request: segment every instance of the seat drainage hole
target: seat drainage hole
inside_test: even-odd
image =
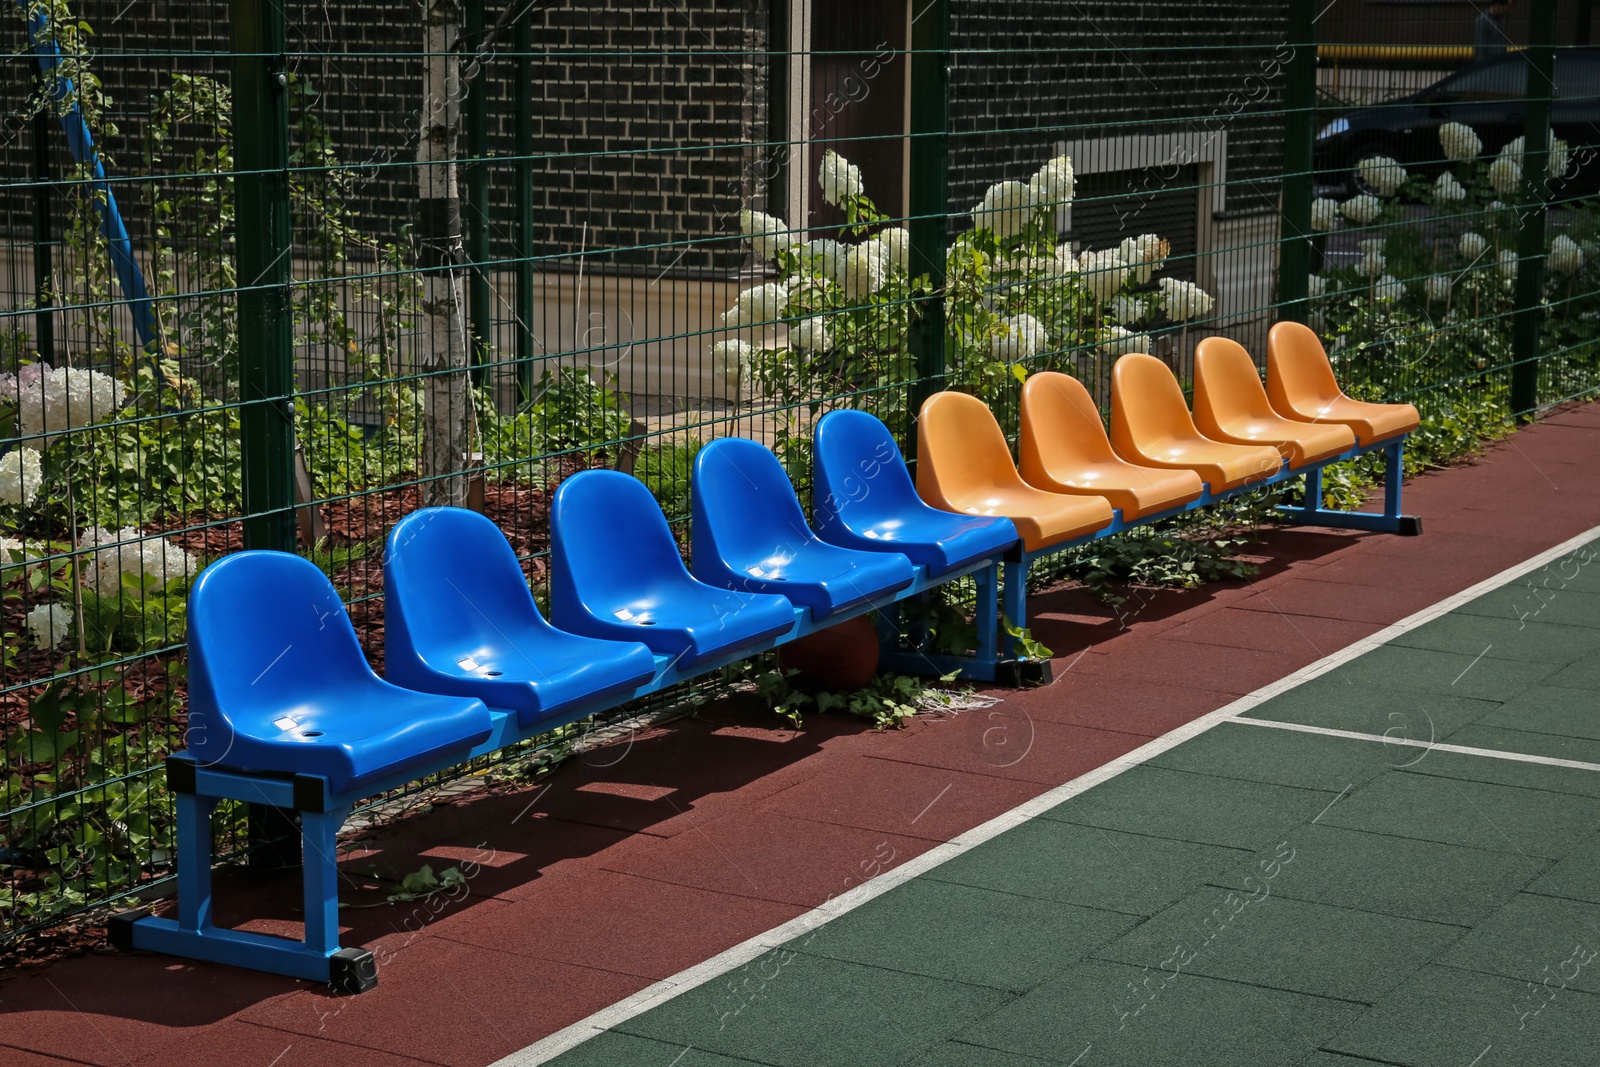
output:
[[[302,732],[302,736],[308,738],[314,738],[323,736],[323,732],[319,730],[310,730]]]
[[[488,677],[498,677],[503,675],[503,672],[497,671],[486,671],[485,674]]]

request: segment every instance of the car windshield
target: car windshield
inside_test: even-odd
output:
[[[1525,94],[1528,63],[1520,57],[1512,57],[1467,68],[1438,84],[1427,98],[1435,102],[1450,102],[1499,101],[1521,99]]]

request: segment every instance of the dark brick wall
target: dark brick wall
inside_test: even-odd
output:
[[[963,210],[979,200],[990,183],[1006,179],[1025,180],[1051,153],[1052,143],[1155,133],[1225,129],[1228,137],[1228,211],[1263,210],[1277,203],[1276,174],[1281,167],[1282,75],[1263,77],[1283,55],[1288,0],[1224,0],[1202,4],[1176,1],[1059,3],[1055,0],[953,0],[952,194],[952,206]]]

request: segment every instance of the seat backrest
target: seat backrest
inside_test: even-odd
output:
[[[631,599],[640,589],[661,583],[691,580],[665,517],[651,492],[635,477],[618,471],[586,470],[563,481],[555,493],[551,508],[551,580],[552,614],[560,625],[561,613],[585,605],[596,606],[603,615],[611,611],[606,605]]]
[[[691,485],[693,524],[692,531],[695,560],[703,550],[730,562],[775,556],[790,557],[801,545],[814,539],[789,479],[776,455],[758,442],[742,438],[720,438],[703,447],[695,457]]]
[[[1147,443],[1177,438],[1191,438],[1198,435],[1178,382],[1170,369],[1154,356],[1134,353],[1121,356],[1114,365],[1112,376],[1112,438],[1121,450],[1137,442]]]
[[[510,543],[493,521],[475,511],[454,507],[435,507],[412,512],[395,525],[387,539],[384,560],[386,662],[417,653],[429,660],[434,652],[447,652],[478,644],[504,645],[506,631],[523,628],[541,618],[521,566]]]
[[[220,762],[235,726],[243,731],[266,729],[271,720],[290,712],[317,692],[359,679],[377,680],[357,640],[352,623],[330,580],[311,561],[285,552],[252,550],[233,553],[207,567],[190,589],[187,613],[189,656],[189,749],[201,762]]]
[[[1267,389],[1271,404],[1281,414],[1289,415],[1292,410],[1320,407],[1343,396],[1321,341],[1313,330],[1301,323],[1284,321],[1274,325],[1269,332],[1267,364]]]
[[[1046,472],[1085,465],[1112,462],[1116,459],[1096,405],[1083,384],[1071,376],[1057,372],[1042,372],[1031,375],[1023,385],[1020,404],[1021,432],[1019,447],[1022,470]]]
[[[863,411],[841,410],[825,414],[816,424],[813,435],[814,457],[813,518],[818,530],[825,533],[831,524],[852,511],[866,516],[911,515],[926,506],[917,495],[906,463],[888,427],[876,417]]]
[[[918,459],[917,484],[923,498],[933,504],[937,499],[954,502],[972,492],[994,488],[1024,488],[1001,428],[990,409],[978,398],[952,390],[935,393],[923,403],[918,422]]]
[[[1222,424],[1239,419],[1272,419],[1274,414],[1254,362],[1243,346],[1228,338],[1214,336],[1202,340],[1196,348],[1195,363],[1194,419],[1201,432],[1213,436],[1222,432]]]

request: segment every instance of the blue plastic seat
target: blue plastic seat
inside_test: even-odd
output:
[[[877,599],[909,586],[917,575],[914,566],[904,554],[852,550],[823,542],[809,527],[788,477],[774,453],[754,440],[723,437],[702,448],[695,458],[692,486],[692,564],[694,576],[710,584],[786,596],[791,603],[809,609],[813,623],[865,602]]]
[[[812,520],[816,531],[825,541],[851,549],[904,554],[935,578],[983,559],[997,557],[1016,544],[1020,536],[1011,520],[1001,517],[976,517],[932,509],[918,495],[903,458],[889,430],[880,420],[865,412],[841,409],[821,417],[814,430],[815,465]]]
[[[715,588],[692,577],[684,564],[663,513],[647,488],[632,476],[614,471],[588,470],[564,480],[554,496],[551,513],[552,620],[560,628],[592,637],[643,642],[658,654],[672,656],[680,668],[756,648],[796,626],[794,606],[782,596]]]
[[[333,794],[345,794],[413,766],[432,763],[445,754],[465,754],[490,736],[493,717],[482,701],[466,697],[417,693],[391,684],[374,674],[359,645],[351,621],[328,578],[311,562],[289,553],[243,550],[208,566],[194,585],[189,596],[189,754],[202,765],[254,772],[294,773],[327,777]]]
[[[477,697],[492,707],[515,711],[521,725],[530,726],[631,691],[654,678],[655,656],[643,643],[600,640],[559,631],[541,616],[511,545],[491,520],[471,510],[442,507],[420,510],[403,518],[388,535],[383,567],[385,594],[385,675],[396,684],[426,692]]]

